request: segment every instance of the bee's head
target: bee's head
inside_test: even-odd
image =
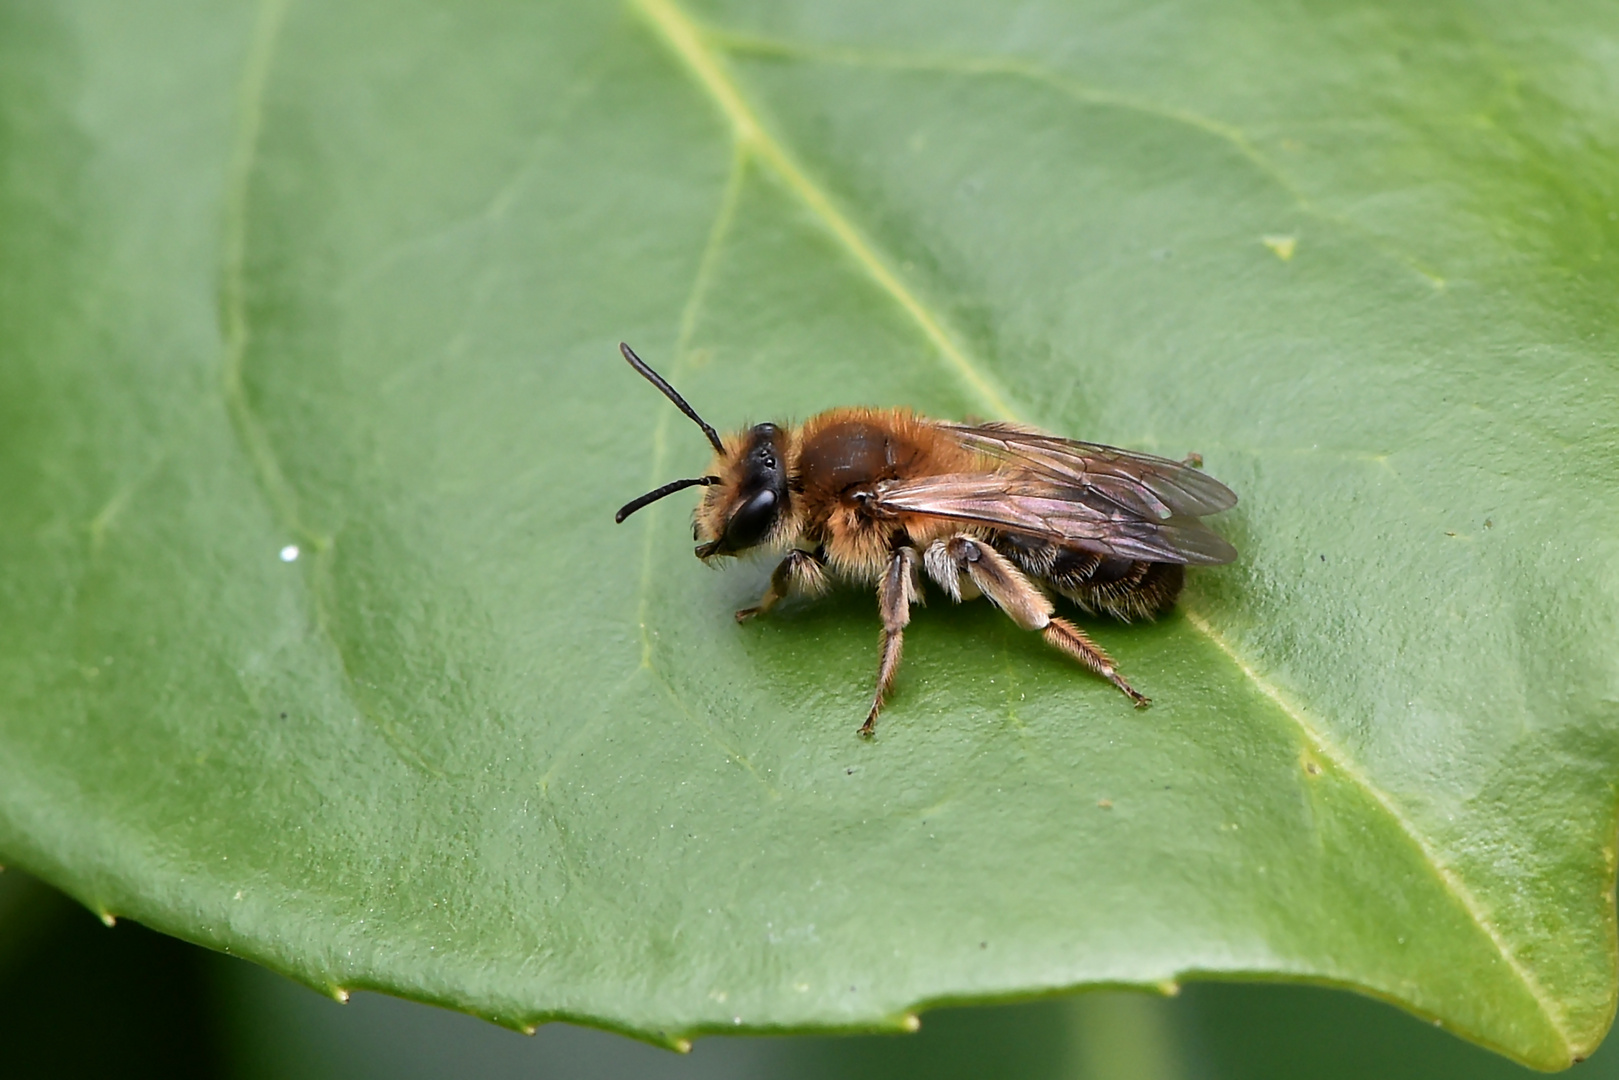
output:
[[[731,448],[717,455],[714,472],[720,476],[720,483],[710,486],[694,515],[694,539],[699,542],[695,553],[702,559],[744,552],[769,540],[787,511],[790,498],[786,460],[785,433],[774,424],[764,423],[753,427],[733,438]]]
[[[694,538],[699,542],[695,553],[702,559],[741,553],[769,540],[785,517],[789,502],[786,457],[786,433],[772,423],[759,424],[734,437],[728,446],[667,382],[640,359],[626,343],[620,346],[627,361],[662,392],[703,430],[716,452],[709,474],[701,477],[674,481],[631,501],[618,511],[615,519],[620,523],[635,511],[670,494],[696,485],[710,488],[694,514]]]

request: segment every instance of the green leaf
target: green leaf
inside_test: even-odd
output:
[[[672,1042],[706,1031],[901,1028],[922,1005],[1214,976],[1304,979],[1364,989],[1538,1067],[1561,1067],[1598,1043],[1615,1009],[1614,841],[1619,729],[1619,383],[1612,304],[1619,287],[1619,21],[1610,5],[984,4],[426,4],[4,5],[0,20],[0,853],[85,901],[330,988],[374,987],[524,1026],[563,1016]],[[936,602],[913,622],[898,690],[873,744],[855,738],[876,665],[873,600],[856,590],[738,627],[769,566],[707,572],[690,557],[681,496],[614,527],[620,502],[703,465],[703,439],[614,355],[630,340],[721,428],[856,403],[1016,418],[1067,434],[1179,456],[1194,449],[1243,502],[1219,521],[1241,562],[1192,574],[1181,612],[1152,626],[1093,626],[1154,707],[1146,713],[982,606]]]

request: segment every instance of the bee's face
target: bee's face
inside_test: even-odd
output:
[[[728,459],[722,471],[722,483],[710,488],[696,516],[694,529],[698,557],[704,559],[720,555],[735,555],[765,542],[787,508],[789,496],[783,431],[774,424],[764,423],[749,429],[741,438],[740,451]]]

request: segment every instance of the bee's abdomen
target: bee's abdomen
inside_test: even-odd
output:
[[[1179,564],[1136,561],[1057,545],[1031,538],[1005,534],[995,537],[994,546],[1028,573],[1046,583],[1088,612],[1110,615],[1125,621],[1141,618],[1150,619],[1172,607],[1184,583],[1184,567]]]

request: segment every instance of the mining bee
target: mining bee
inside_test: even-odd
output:
[[[725,439],[627,345],[620,346],[627,361],[702,429],[715,452],[707,474],[666,484],[622,506],[615,520],[692,485],[707,488],[692,518],[697,557],[705,561],[762,549],[784,553],[758,605],[735,612],[739,622],[763,614],[788,596],[822,596],[836,579],[876,587],[882,632],[876,690],[860,734],[870,736],[896,674],[911,606],[921,600],[920,571],[956,602],[984,596],[1016,623],[1111,682],[1139,707],[1150,703],[1124,679],[1107,653],[1056,611],[1042,584],[1089,612],[1126,620],[1152,617],[1171,608],[1183,584],[1185,566],[1229,563],[1236,549],[1198,520],[1236,505],[1235,493],[1185,462],[1062,438],[1012,423],[956,423],[929,419],[904,409],[840,408],[821,413],[796,428],[764,422]]]

